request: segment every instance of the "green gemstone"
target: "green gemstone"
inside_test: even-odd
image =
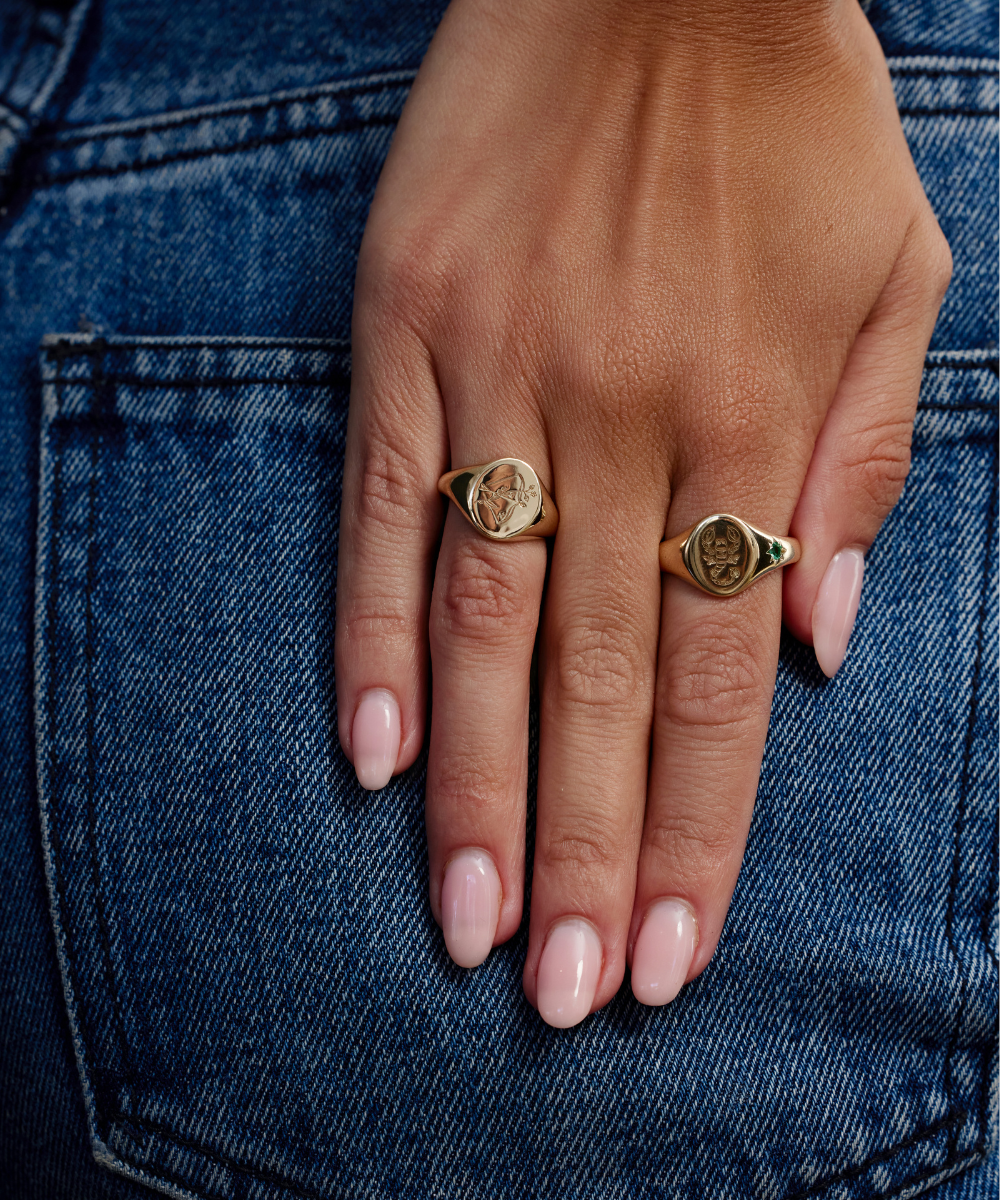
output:
[[[776,540],[773,540],[768,548],[768,552],[773,562],[774,563],[778,563],[781,559],[783,551],[783,547],[781,543]]]

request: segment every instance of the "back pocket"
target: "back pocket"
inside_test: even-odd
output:
[[[606,1195],[782,1200],[911,1195],[984,1158],[991,1140],[989,1094],[996,1020],[996,978],[983,903],[994,891],[996,668],[996,354],[936,352],[928,358],[907,488],[872,550],[852,653],[834,682],[823,680],[810,650],[785,639],[754,824],[723,939],[709,969],[664,1010],[636,1006],[627,989],[572,1032],[546,1028],[521,996],[527,926],[472,973],[453,966],[428,909],[422,761],[376,795],[362,792],[336,742],[332,648],[338,511],[348,393],[348,349],[332,342],[61,338],[45,342],[36,637],[39,786],[54,925],[95,1155],[110,1168],[175,1195],[213,1200],[428,1196],[602,1200]]]
[[[325,796],[354,793],[353,773],[337,747],[332,657],[337,523],[349,384],[348,347],[321,341],[51,337],[42,345],[43,415],[36,630],[36,703],[43,834],[58,947],[95,1152],[107,1165],[157,1186],[195,1187],[205,1196],[237,1194],[237,1181],[298,1189],[304,1165],[287,1166],[261,1124],[261,1110],[311,1093],[309,1079],[272,1076],[290,1058],[307,1064],[316,1041],[314,993],[344,951],[337,943],[338,891],[356,865],[330,838]],[[286,1137],[286,1154],[311,1153],[317,1131],[299,1127]]]

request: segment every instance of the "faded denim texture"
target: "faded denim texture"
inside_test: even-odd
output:
[[[996,1193],[997,96],[995,15],[981,0],[875,0],[866,7],[888,51],[907,138],[957,264],[928,357],[907,490],[872,549],[856,634],[842,672],[826,682],[808,650],[786,638],[754,824],[733,905],[714,963],[665,1010],[638,1007],[626,985],[612,1004],[570,1032],[545,1027],[520,993],[526,929],[473,973],[452,967],[427,907],[422,762],[375,797],[360,790],[337,745],[332,651],[338,508],[350,367],[348,338],[354,263],[368,205],[405,94],[444,4],[91,0],[48,7],[0,0],[0,164],[7,185],[0,223],[0,539],[0,757],[4,878],[0,910],[0,1179],[17,1200],[141,1200],[148,1188],[202,1200],[476,1197],[600,1200],[863,1200],[933,1192],[943,1200],[982,1200]]]

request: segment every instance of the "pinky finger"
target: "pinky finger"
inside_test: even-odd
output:
[[[931,215],[911,228],[888,280],[854,343],[836,393],[817,441],[790,530],[802,543],[802,560],[784,575],[784,620],[793,634],[815,648],[819,665],[827,676],[834,676],[844,659],[858,608],[864,572],[864,555],[901,493],[909,468],[911,435],[926,351],[951,272],[951,251]]]

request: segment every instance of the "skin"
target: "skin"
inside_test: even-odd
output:
[[[694,909],[700,934],[688,979],[710,962],[735,885],[751,817],[773,693],[781,619],[807,643],[818,585],[838,549],[869,546],[902,488],[924,354],[950,274],[950,254],[919,183],[901,128],[883,55],[854,0],[454,0],[415,82],[378,186],[359,259],[354,325],[354,371],[342,508],[336,652],[340,737],[348,757],[357,699],[370,688],[390,689],[401,706],[400,772],[414,761],[430,724],[427,799],[430,903],[437,919],[446,862],[466,846],[488,850],[500,873],[502,903],[495,945],[512,936],[522,919],[530,659],[539,633],[541,718],[536,847],[524,991],[535,1004],[537,964],[548,932],[562,918],[583,917],[598,931],[604,956],[593,1009],[617,992],[644,913],[656,898],[680,897]],[[717,510],[802,539],[803,560],[731,599],[714,599],[657,570],[657,544]],[[557,500],[562,522],[550,546],[537,542],[498,545],[481,538],[435,490],[441,472],[504,455],[527,459]]]

